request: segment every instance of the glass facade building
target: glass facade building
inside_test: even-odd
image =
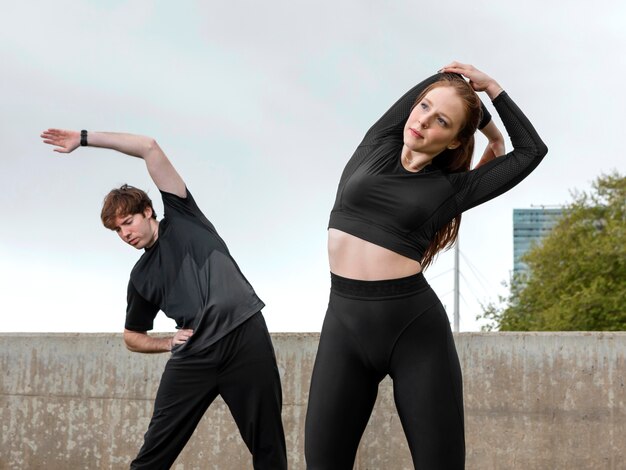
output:
[[[546,236],[558,222],[564,211],[564,208],[553,208],[538,207],[527,209],[513,209],[513,238],[514,264],[513,273],[517,274],[527,270],[526,264],[521,261],[521,257],[536,243]]]

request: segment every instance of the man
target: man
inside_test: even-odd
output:
[[[165,368],[156,397],[153,416],[140,451],[130,468],[170,468],[208,407],[219,394],[226,402],[252,455],[255,469],[287,469],[284,435],[281,420],[282,392],[274,352],[261,310],[264,305],[241,272],[214,227],[201,212],[182,179],[155,141],[148,137],[126,134],[49,129],[41,134],[45,143],[55,146],[55,152],[70,153],[81,145],[112,149],[144,160],[149,174],[161,193],[164,205],[164,218],[158,222],[150,200],[145,192],[127,185],[111,191],[105,198],[101,215],[104,226],[117,232],[124,242],[144,252],[130,274],[124,341],[129,350],[143,353],[172,352]],[[159,310],[175,320],[179,329],[173,337],[157,338],[146,333],[153,328],[153,320]]]

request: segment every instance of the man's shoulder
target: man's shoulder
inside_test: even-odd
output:
[[[201,212],[193,196],[187,187],[185,197],[182,197],[175,194],[162,191],[160,191],[161,196],[165,211],[165,214],[170,213],[170,215],[183,215],[190,216],[197,212]]]

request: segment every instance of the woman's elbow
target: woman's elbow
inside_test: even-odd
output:
[[[548,148],[546,144],[542,141],[537,145],[536,151],[538,159],[539,158],[543,158],[548,152]]]

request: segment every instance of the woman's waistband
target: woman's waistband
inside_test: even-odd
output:
[[[431,289],[422,272],[410,276],[401,278],[384,280],[359,280],[346,278],[335,274],[331,272],[331,291],[339,295],[352,298],[376,298],[380,299],[388,298],[403,297]]]

